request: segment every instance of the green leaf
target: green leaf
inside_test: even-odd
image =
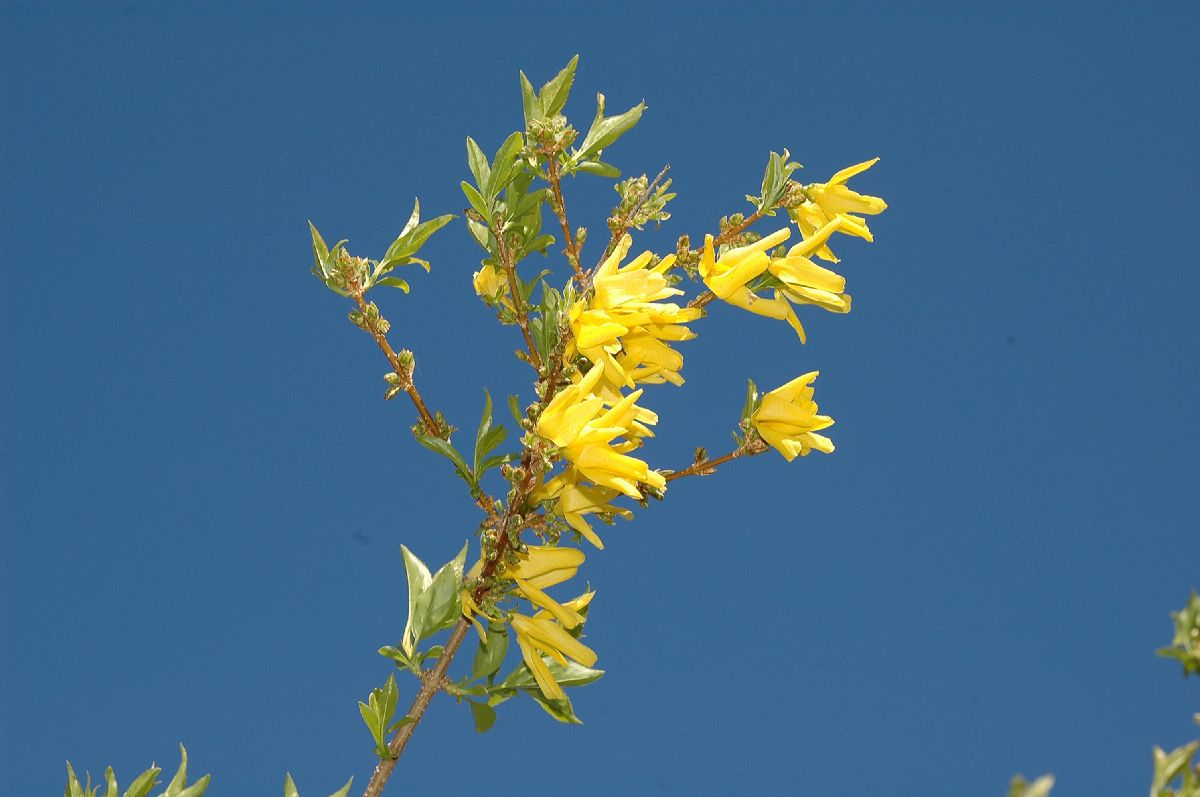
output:
[[[168,785],[162,797],[179,797],[185,794],[189,797],[193,797],[194,793],[192,791],[195,787],[185,790],[187,779],[187,752],[185,746],[180,744],[181,763],[174,776]],[[207,779],[202,779],[206,787],[207,783]],[[203,788],[200,789],[199,795],[203,793]],[[199,781],[196,785],[200,785]]]
[[[741,416],[742,421],[748,419],[757,408],[759,402],[759,398],[756,386],[753,380],[748,379],[748,384],[746,396]]]
[[[485,200],[475,187],[463,180],[460,185],[464,194],[472,207],[485,221],[489,226],[492,222],[492,214],[489,202]]]
[[[461,611],[459,594],[462,587],[463,571],[468,545],[465,543],[459,554],[434,574],[431,583],[418,599],[414,609],[421,631],[416,641],[426,638],[434,633],[455,623]]]
[[[310,219],[309,224],[312,240],[312,245],[316,267],[323,269],[329,257],[329,249],[321,235]]]
[[[472,470],[477,479],[481,461],[495,446],[485,449],[483,448],[485,440],[493,429],[493,422],[492,415],[493,405],[489,391],[485,390],[485,401],[483,413],[477,431]],[[495,427],[502,429],[504,427]]]
[[[523,137],[521,132],[513,132],[502,144],[495,157],[489,177],[482,189],[483,197],[493,197],[503,190],[516,175],[517,157],[523,147]]]
[[[406,236],[415,228],[419,221],[420,215],[420,211],[419,198],[414,197],[414,208],[408,220],[402,229],[400,237]]]
[[[509,639],[507,624],[503,623],[489,622],[485,637],[486,641],[480,640],[473,663],[471,680],[476,680],[492,677],[502,666],[507,653]]]
[[[432,234],[447,224],[455,217],[451,214],[447,214],[416,225],[403,232],[389,247],[379,265],[379,273],[385,273],[395,267],[409,264],[414,262],[420,264],[428,271],[429,267],[428,263],[413,257],[420,249]]]
[[[157,778],[162,769],[156,767],[152,767],[138,776],[125,792],[123,797],[146,797],[158,782]]]
[[[402,543],[401,548],[408,584],[408,621],[402,636],[401,647],[406,656],[411,658],[414,652],[416,642],[420,637],[422,629],[418,627],[418,619],[416,609],[417,600],[429,587],[432,581],[432,576],[427,566]]]
[[[392,660],[399,666],[408,669],[412,669],[414,665],[413,660],[408,657],[402,650],[393,646],[383,646],[378,651],[379,655],[383,656]]]
[[[514,394],[509,394],[508,399],[510,413],[519,427],[523,423],[524,417],[520,405],[520,399],[518,395]]]
[[[584,686],[597,680],[604,675],[606,671],[590,668],[570,660],[565,666],[548,657],[543,657],[554,680],[565,688]],[[536,681],[526,665],[522,663],[499,684],[501,689],[538,689]]]
[[[535,91],[532,85],[523,71],[521,71],[520,75],[522,102],[524,116],[527,130],[531,121],[540,117],[540,109]]]
[[[410,285],[404,280],[397,277],[389,277],[391,276],[379,279],[374,282],[375,285],[380,285],[399,288],[406,294],[410,292]]]
[[[211,776],[206,774],[192,785],[175,794],[169,792],[163,797],[203,797],[211,780]]]
[[[1010,784],[1009,797],[1048,797],[1055,781],[1053,775],[1044,775],[1030,784],[1021,776],[1014,777]]]
[[[293,779],[289,772],[285,776],[285,782],[283,792],[283,797],[299,797],[299,795]]]
[[[458,451],[447,441],[441,438],[415,431],[414,436],[421,445],[447,458],[453,463],[458,474],[470,484],[474,485],[471,471],[466,462]]]
[[[112,768],[108,767],[105,772],[106,786],[103,797],[119,797],[118,783],[114,772]]]
[[[83,787],[80,783],[76,775],[70,762],[67,762],[68,774],[68,782],[65,794],[65,797],[88,797],[85,793]],[[107,771],[111,774],[111,768]]]
[[[330,795],[330,797],[347,797],[352,786],[353,781],[353,777],[351,777],[342,788]]]
[[[540,706],[552,717],[558,721],[569,724],[582,724],[582,721],[578,718],[568,697],[560,699],[549,699],[542,694],[538,688],[525,690],[535,701]]]
[[[477,186],[484,186],[488,180],[491,170],[484,152],[474,140],[468,136],[466,140],[468,165]]]
[[[496,455],[489,457],[482,462],[479,468],[478,472],[479,476],[496,467],[519,460],[520,454],[516,452],[507,452],[505,453]]]
[[[616,179],[620,177],[621,173],[619,169],[611,164],[598,161],[582,161],[575,170],[603,177]]]
[[[561,112],[567,100],[574,78],[579,56],[575,55],[564,68],[552,79],[544,85],[539,95],[539,101],[543,115],[548,118]]]
[[[490,706],[484,703],[480,703],[472,700],[468,700],[474,722],[475,730],[479,733],[483,733],[489,730],[494,724],[496,717],[495,710]]]
[[[583,141],[572,154],[572,160],[576,163],[586,160],[594,160],[607,147],[617,140],[637,123],[646,107],[643,101],[628,111],[613,117],[604,117],[604,95],[597,93],[597,114]]]

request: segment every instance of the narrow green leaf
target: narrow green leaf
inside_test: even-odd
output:
[[[742,420],[748,419],[757,407],[758,399],[758,395],[756,386],[753,380],[748,379],[747,393],[741,415]]]
[[[400,265],[404,265],[411,261],[413,255],[417,253],[431,235],[454,218],[453,214],[447,214],[419,224],[397,237],[389,247],[380,263],[380,270],[385,271]],[[429,270],[426,263],[425,268]]]
[[[532,85],[523,71],[520,71],[520,77],[522,102],[524,117],[527,130],[530,122],[541,117],[537,115],[541,110],[538,106],[536,93]]]
[[[311,220],[308,222],[310,229],[315,263],[318,268],[322,268],[327,261],[329,256],[329,249],[321,235]]]
[[[485,389],[485,401],[483,413],[477,431],[474,451],[473,468],[473,473],[478,474],[481,461],[492,449],[482,450],[482,443],[491,430],[493,421],[492,416],[493,405],[490,392]]]
[[[155,767],[151,767],[136,778],[126,791],[123,797],[146,797],[158,782],[157,778],[162,769]]]
[[[174,797],[186,786],[187,756],[186,748],[180,743],[180,748],[181,762],[174,776],[167,787],[163,797]]]
[[[489,457],[482,462],[478,473],[481,475],[486,472],[503,464],[511,463],[520,459],[520,454],[516,452],[508,452],[496,455]]]
[[[389,276],[378,280],[373,284],[398,288],[406,294],[410,292],[410,286],[404,279]]]
[[[488,201],[486,201],[476,188],[466,181],[462,181],[460,185],[464,194],[472,207],[489,225],[492,223],[492,212]]]
[[[211,775],[206,774],[195,782],[192,786],[186,788],[176,794],[172,794],[168,791],[168,797],[203,797],[211,780]]]
[[[485,186],[491,172],[485,153],[469,135],[466,140],[468,165],[477,186]]]
[[[471,472],[466,462],[458,451],[447,441],[438,437],[421,433],[414,433],[415,438],[423,446],[449,459],[454,465],[460,476],[470,484],[474,483],[471,476]]]
[[[544,85],[539,95],[539,100],[544,116],[549,117],[556,115],[563,109],[567,100],[574,78],[579,56],[575,55],[564,68],[552,79]]]
[[[103,797],[119,797],[119,792],[117,779],[113,770],[111,767],[107,767],[105,772],[106,786]]]
[[[513,132],[503,143],[497,152],[492,167],[492,171],[482,191],[484,196],[494,196],[504,189],[514,177],[516,173],[517,156],[523,146],[523,137],[521,132]]]
[[[582,724],[581,720],[576,716],[569,698],[565,697],[561,699],[548,699],[536,688],[525,690],[545,712],[558,721],[567,724]]]
[[[330,795],[330,797],[347,797],[352,786],[353,781],[353,777],[351,777],[342,788]]]
[[[576,163],[597,158],[602,151],[617,140],[637,123],[646,107],[644,102],[640,103],[624,113],[611,117],[604,117],[604,94],[597,94],[597,114],[583,141],[572,154],[572,158]]]
[[[418,641],[454,624],[461,611],[459,594],[462,587],[463,571],[468,544],[465,544],[456,558],[441,567],[433,577],[429,587],[418,599],[414,611],[420,619],[421,632]]]
[[[484,703],[480,703],[472,700],[468,700],[473,718],[475,729],[478,733],[483,733],[489,730],[494,724],[496,717],[495,710],[490,706]]]
[[[414,197],[414,208],[408,220],[402,229],[399,237],[402,237],[406,235],[417,226],[420,216],[420,211],[419,198]]]
[[[401,551],[408,583],[408,621],[402,636],[401,647],[404,653],[411,658],[415,648],[415,644],[422,630],[416,626],[418,622],[416,610],[417,599],[428,589],[432,581],[432,576],[427,566],[405,546],[401,544]]]
[[[283,797],[300,797],[293,779],[289,772],[285,776],[285,782],[283,792]]]
[[[64,797],[85,797],[83,789],[70,762],[67,762],[68,776],[68,782]]]
[[[620,177],[621,173],[619,169],[611,164],[598,161],[583,161],[576,167],[576,171],[579,171],[603,177],[616,179]]]
[[[510,412],[516,423],[520,426],[524,419],[521,409],[519,396],[515,394],[509,394],[508,399]]]
[[[360,714],[364,722],[372,736],[377,746],[382,745],[382,735],[377,711],[375,706],[360,701],[358,703]]]

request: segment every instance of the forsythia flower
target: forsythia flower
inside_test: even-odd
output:
[[[717,297],[757,314],[788,321],[802,341],[806,343],[806,333],[789,302],[814,304],[836,312],[849,312],[851,298],[843,294],[845,283],[844,278],[811,262],[807,256],[823,245],[833,233],[845,225],[845,220],[839,217],[828,221],[808,239],[793,246],[784,258],[770,258],[765,251],[790,238],[790,229],[784,228],[749,245],[727,251],[717,260],[714,255],[712,235],[707,235],[699,267],[704,282]],[[774,291],[774,298],[770,299],[753,293],[746,284],[762,275],[767,270],[783,284]]]
[[[511,301],[508,280],[492,264],[484,263],[480,271],[473,274],[473,286],[477,295],[488,300],[495,301],[511,308]]]
[[[541,613],[531,617],[516,613],[512,616],[512,625],[524,660],[534,677],[542,693],[549,699],[561,699],[566,696],[560,685],[556,682],[543,659],[542,654],[549,656],[564,666],[568,657],[587,667],[594,665],[598,657],[593,650],[580,642],[552,620]],[[579,599],[585,605],[590,599],[590,594]]]
[[[643,391],[637,390],[606,408],[607,400],[594,393],[604,373],[604,367],[598,364],[593,366],[579,382],[562,388],[545,408],[538,420],[537,433],[555,444],[580,476],[599,486],[616,490],[632,498],[641,499],[643,495],[637,485],[640,481],[659,490],[665,490],[665,479],[641,460],[627,455],[650,431],[638,419],[646,420],[646,411],[634,404]],[[625,443],[610,445],[617,437],[626,437]]]
[[[519,560],[515,565],[506,565],[503,576],[514,580],[521,595],[535,605],[549,612],[560,624],[569,629],[574,628],[583,622],[583,618],[576,612],[558,603],[545,593],[543,589],[563,582],[575,576],[586,556],[580,549],[544,546],[528,546],[527,552],[518,554]]]
[[[805,191],[810,199],[799,206],[790,209],[789,213],[806,239],[830,221],[839,218],[844,222],[838,231],[873,241],[873,237],[864,218],[855,214],[875,215],[884,211],[888,207],[882,198],[859,194],[844,185],[848,179],[870,168],[880,159],[876,158],[839,171],[826,183],[817,183],[806,186]],[[832,262],[839,261],[825,242],[814,250],[819,258]]]
[[[778,450],[790,462],[797,456],[805,456],[813,449],[830,454],[835,448],[830,439],[815,432],[834,424],[833,418],[816,414],[818,410],[817,404],[812,400],[814,391],[810,384],[820,373],[815,371],[803,375],[766,394],[760,406],[751,417],[754,426],[765,441]]]
[[[648,267],[654,255],[648,251],[620,267],[632,244],[632,238],[626,233],[612,253],[597,270],[593,278],[593,294],[573,304],[569,314],[574,347],[592,362],[604,366],[606,379],[613,384],[631,387],[636,383],[684,383],[679,373],[684,359],[665,342],[693,339],[696,334],[683,325],[703,314],[699,308],[685,308],[660,300],[683,294],[681,290],[670,287],[665,275],[675,260],[674,254],[667,256],[652,268]]]
[[[533,501],[539,501],[558,498],[554,511],[565,519],[567,523],[598,549],[603,549],[603,542],[583,517],[589,514],[608,516],[621,516],[627,519],[632,518],[632,511],[613,506],[609,502],[622,494],[616,489],[581,484],[579,471],[569,466],[565,471],[536,489],[532,495]]]

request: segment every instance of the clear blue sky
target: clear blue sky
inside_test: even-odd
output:
[[[646,456],[662,468],[685,465],[696,443],[724,451],[748,376],[769,387],[813,368],[839,451],[787,464],[773,453],[672,487],[668,501],[609,531],[586,571],[599,592],[588,631],[608,676],[574,696],[584,727],[557,726],[528,701],[505,704],[494,732],[476,736],[466,709],[439,698],[410,746],[392,792],[470,794],[494,779],[524,793],[1002,794],[1013,772],[1058,774],[1057,796],[1142,793],[1150,777],[1150,748],[1194,739],[1200,687],[1152,652],[1171,637],[1169,615],[1200,582],[1196,395],[1200,389],[1197,254],[1199,14],[1196,4],[953,4],[661,6],[511,4],[503,10],[401,11],[389,5],[7,4],[0,5],[0,233],[4,254],[0,304],[0,793],[58,794],[67,759],[95,773],[111,762],[125,778],[187,743],[195,771],[214,773],[211,795],[277,795],[288,769],[309,797],[370,773],[370,742],[354,704],[389,672],[374,650],[397,639],[405,621],[400,542],[436,563],[452,557],[479,519],[443,463],[409,439],[410,407],[381,401],[385,361],[345,319],[346,305],[312,278],[306,218],[366,256],[384,251],[418,194],[428,213],[461,212],[466,134],[492,149],[521,122],[517,69],[544,81],[576,51],[583,57],[569,115],[586,126],[599,89],[617,110],[647,99],[645,121],[607,155],[629,174],[672,166],[675,219],[635,243],[669,250],[679,233],[701,234],[756,190],[767,151],[788,146],[814,181],[870,156],[883,160],[857,183],[890,202],[872,244],[841,242],[854,313],[805,315],[812,342],[802,348],[786,327],[718,305],[685,350],[687,386],[647,394],[664,421]],[[433,274],[413,274],[414,295],[381,298],[399,342],[416,350],[421,388],[458,425],[476,422],[484,385],[500,396],[523,386],[513,330],[499,330],[469,288],[480,255],[458,222],[426,248]],[[599,178],[581,177],[567,188],[574,220],[599,232],[615,194]]]

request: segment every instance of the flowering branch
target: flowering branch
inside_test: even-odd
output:
[[[715,473],[717,467],[721,465],[739,458],[753,456],[766,452],[769,446],[759,438],[747,441],[733,451],[723,456],[712,458],[704,458],[704,449],[698,449],[699,460],[692,465],[685,469],[664,474],[664,479],[668,482],[681,478],[694,475],[705,476]]]
[[[654,179],[639,191],[639,197],[634,204],[614,220],[610,220],[611,237],[593,271],[599,268],[615,249],[623,236],[633,224],[634,220],[666,176],[670,169],[670,164],[666,164]]]
[[[515,258],[511,249],[506,245],[502,234],[496,234],[497,249],[506,278],[513,303],[513,308],[516,319],[527,347],[529,363],[537,370],[541,371],[542,363],[533,340],[529,327],[528,306],[521,292],[516,270]]]

